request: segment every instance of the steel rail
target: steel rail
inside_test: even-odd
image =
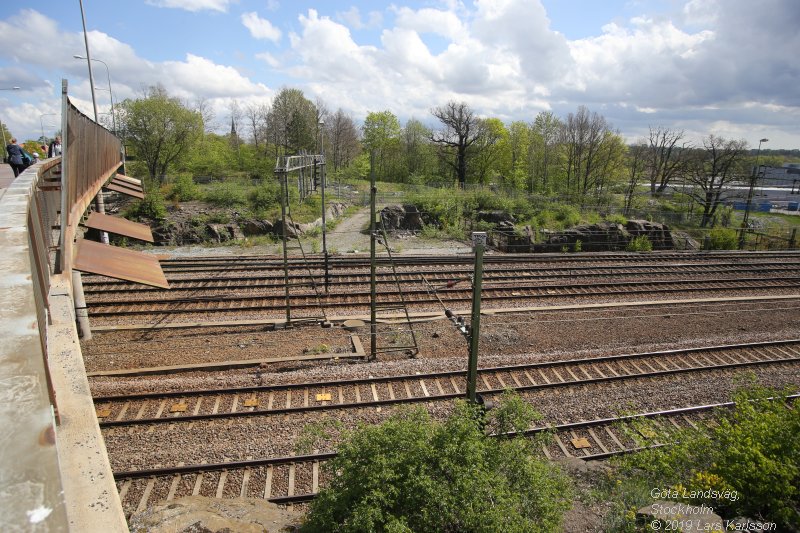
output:
[[[800,262],[795,265],[771,264],[748,267],[732,264],[724,268],[707,265],[679,266],[586,267],[543,270],[511,268],[484,270],[484,280],[488,282],[511,279],[518,280],[543,280],[573,278],[577,275],[584,277],[607,277],[616,278],[625,276],[686,274],[707,275],[730,273],[743,273],[792,272],[800,269]],[[181,279],[169,278],[170,286],[169,292],[203,290],[208,291],[237,289],[280,288],[284,287],[282,275],[261,275]],[[113,280],[115,282],[93,281],[84,283],[84,293],[94,295],[128,293],[134,294],[165,291],[157,287],[138,285],[129,282]],[[458,277],[471,274],[472,269],[451,269],[446,273],[441,271],[419,272],[399,272],[402,283],[421,283],[421,273],[429,274],[429,281],[443,283]],[[346,286],[363,284],[368,278],[368,273],[341,273],[328,276],[330,286]],[[322,283],[316,276],[298,275],[290,278],[294,287],[311,286],[313,282]],[[389,280],[390,274],[378,274],[378,280]]]
[[[632,361],[636,359],[661,358],[666,356],[687,357],[695,353],[752,350],[800,343],[800,340],[791,340],[655,352],[606,356],[568,361],[542,362],[479,369],[479,374],[484,376],[499,372],[516,372],[530,370],[575,367],[576,373],[569,371],[576,379],[563,381],[507,386],[500,388],[484,388],[478,392],[488,395],[502,394],[504,390],[526,391],[611,382],[695,372],[775,364],[800,362],[800,356],[796,348],[792,357],[726,362],[720,357],[721,364],[713,364],[668,369],[663,365],[664,370],[642,371],[633,365],[639,372],[631,374],[605,376],[590,367],[600,363]],[[121,420],[103,420],[99,422],[101,428],[169,423],[231,418],[280,415],[284,414],[361,408],[457,399],[463,397],[463,391],[400,398],[378,399],[346,403],[309,405],[247,411],[221,412],[164,417]],[[328,388],[346,385],[371,385],[390,382],[407,382],[466,376],[465,371],[448,371],[444,372],[415,375],[391,376],[311,383],[241,387],[233,389],[210,389],[195,391],[176,391],[165,393],[149,393],[95,398],[95,405],[113,402],[129,402],[147,399],[182,398],[194,396],[225,395]],[[577,369],[583,366],[595,371],[600,377],[591,377],[585,370],[586,379],[577,379]]]
[[[487,255],[487,261],[491,263],[528,261],[533,262],[599,262],[611,260],[659,261],[665,258],[678,259],[712,260],[722,258],[749,258],[799,257],[800,251],[723,251],[707,252],[703,251],[669,252],[658,251],[645,253],[594,252],[590,254],[575,253],[566,255],[558,253],[530,254],[505,254]],[[471,263],[471,253],[448,255],[402,255],[396,257],[398,263],[416,263],[444,264]],[[230,257],[206,256],[187,258],[164,258],[159,261],[165,265],[182,265],[218,263],[230,263]],[[369,258],[366,254],[353,256],[333,256],[329,258],[331,264],[356,264],[369,265]],[[281,266],[283,265],[281,257],[274,255],[240,255],[237,259],[262,263],[272,261]],[[324,261],[321,255],[308,255],[309,261]],[[378,260],[388,261],[388,257],[379,255]],[[294,260],[301,264],[302,259],[290,258],[290,262]]]
[[[712,260],[728,259],[733,261],[738,259],[734,257],[715,257],[697,256],[697,258],[679,258],[671,257],[653,258],[640,256],[626,259],[620,258],[601,259],[573,261],[567,258],[559,260],[552,258],[545,260],[538,260],[532,259],[513,261],[490,261],[492,265],[513,264],[528,264],[537,266],[546,265],[571,264],[575,269],[580,265],[589,266],[605,266],[615,263],[619,264],[640,263],[658,264],[667,261],[681,259],[686,265],[699,265]],[[161,266],[166,273],[227,272],[257,269],[264,270],[281,270],[283,266],[268,262],[258,262],[238,261],[234,263],[230,261],[226,263],[210,263],[191,266],[171,266],[167,265]],[[470,261],[460,260],[458,261],[413,261],[400,262],[396,265],[401,268],[426,266],[431,267],[442,267],[456,265],[468,265]],[[780,260],[796,260],[798,255],[786,255],[770,257],[746,257],[737,258],[744,264],[766,264]],[[314,259],[309,259],[308,265],[303,265],[300,261],[288,264],[289,270],[302,270],[310,267],[324,269],[324,263]],[[328,268],[347,268],[351,269],[368,268],[368,264],[361,261],[349,263],[331,263]],[[384,258],[377,258],[377,266],[388,266],[388,261]]]
[[[483,297],[487,300],[515,300],[535,298],[587,297],[611,295],[711,291],[782,289],[796,288],[800,283],[800,277],[739,278],[718,280],[660,280],[594,283],[563,285],[515,285],[511,293],[501,294],[491,294],[500,291],[511,291],[509,287],[485,287]],[[86,302],[91,315],[96,317],[141,314],[180,314],[222,312],[236,312],[256,310],[285,310],[285,304],[279,295],[241,295],[243,296],[206,297],[96,302]],[[326,308],[368,305],[368,293],[331,293],[322,305]],[[407,304],[435,304],[437,300],[424,289],[404,291]],[[272,300],[275,304],[241,305],[223,307],[187,308],[185,304],[262,301],[267,302]],[[439,291],[447,296],[447,302],[470,301],[469,290],[454,287]],[[293,308],[318,307],[316,300],[307,304],[300,300],[314,298],[312,294],[292,294]],[[397,291],[385,291],[378,295],[385,297],[397,296]],[[164,308],[157,305],[169,306],[182,303],[180,308]],[[579,292],[588,289],[599,289],[592,292]],[[152,306],[142,310],[141,306]],[[728,286],[707,286],[723,284]],[[665,286],[682,285],[676,287]]]

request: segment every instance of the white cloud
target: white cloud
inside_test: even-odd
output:
[[[281,30],[276,27],[267,19],[260,18],[256,12],[249,12],[241,15],[241,22],[250,32],[250,33],[254,38],[268,40],[278,43],[282,35]]]
[[[280,66],[280,61],[276,58],[269,52],[256,53],[255,57],[260,60],[266,62],[270,67],[276,68]]]
[[[280,8],[280,4],[278,0],[267,0],[267,10],[272,11],[276,11]]]
[[[268,90],[266,86],[254,83],[232,67],[216,64],[208,59],[188,53],[185,61],[167,61],[160,67],[162,79],[169,92],[184,98],[188,98],[198,95],[209,98],[220,97],[240,97],[258,93],[266,94]]]
[[[687,33],[675,27],[671,21],[645,18],[633,18],[630,28],[611,23],[603,27],[603,35],[574,41],[568,43],[575,66],[567,81],[568,88],[595,101],[626,101],[644,108],[661,108],[691,99],[692,80],[688,76],[688,68],[699,47],[715,37],[713,32],[706,30],[695,33]]]
[[[367,28],[376,28],[381,26],[383,21],[383,14],[379,11],[372,11],[367,14],[367,20],[363,21],[360,11],[357,6],[352,6],[346,11],[336,13],[336,18],[350,28],[357,30]]]
[[[457,41],[462,39],[467,36],[467,31],[464,25],[457,15],[451,11],[446,11],[430,8],[425,8],[418,10],[413,10],[407,7],[395,7],[396,19],[396,25],[401,28],[414,30],[419,33],[431,33],[443,36],[453,41]]]
[[[192,12],[207,10],[226,12],[232,0],[146,0],[147,4],[157,7],[181,9]]]

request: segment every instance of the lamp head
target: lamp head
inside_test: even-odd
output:
[[[767,142],[768,142],[768,139],[766,138],[762,138],[764,139],[760,139],[759,143],[760,141],[760,143]]]
[[[74,54],[73,57],[73,58],[78,59],[86,59],[86,57],[78,54]]]

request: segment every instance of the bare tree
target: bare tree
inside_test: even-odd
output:
[[[258,104],[252,103],[248,103],[244,109],[243,114],[251,133],[256,151],[260,151],[261,144],[266,142],[266,121],[271,107],[265,103]]]
[[[584,106],[579,106],[576,114],[569,114],[561,129],[560,140],[566,148],[566,190],[584,196],[590,192],[602,190],[608,173],[620,154],[621,142],[618,133],[612,130],[604,117],[595,112],[591,112]]]
[[[651,194],[655,195],[663,192],[673,178],[680,173],[685,162],[683,155],[683,149],[677,145],[684,137],[684,130],[675,130],[661,126],[656,127],[650,126],[649,130],[650,182]]]
[[[442,122],[444,128],[437,132],[432,132],[430,140],[443,148],[441,155],[446,163],[455,171],[460,188],[464,188],[466,184],[468,149],[480,139],[482,134],[481,120],[476,116],[471,108],[464,102],[449,101],[446,105],[434,108],[431,113]]]
[[[187,107],[199,113],[202,118],[205,132],[211,132],[215,129],[214,120],[215,116],[207,98],[200,96],[198,96]]]
[[[727,140],[712,134],[703,139],[703,149],[693,150],[689,163],[688,172],[688,180],[697,186],[697,191],[693,190],[688,193],[703,209],[701,227],[706,227],[713,219],[717,209],[724,199],[723,194],[726,186],[739,178],[744,171],[747,144],[745,140]]]
[[[624,213],[627,217],[631,209],[636,189],[645,173],[647,167],[648,157],[648,144],[644,139],[640,139],[637,143],[628,148],[626,160],[628,175],[628,183],[626,188],[625,197]]]
[[[336,171],[348,165],[356,155],[360,147],[358,131],[352,118],[346,114],[340,107],[325,123],[326,136],[328,140],[327,147],[328,161],[333,163],[333,171]]]

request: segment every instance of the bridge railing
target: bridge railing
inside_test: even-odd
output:
[[[92,199],[121,164],[120,143],[112,134],[81,113],[68,99],[66,80],[62,84],[62,118],[63,156],[36,164],[20,175],[0,198],[0,339],[0,426],[4,428],[0,442],[0,512],[5,531],[127,531],[127,527],[97,421],[80,349],[73,302],[72,258],[80,220]]]

